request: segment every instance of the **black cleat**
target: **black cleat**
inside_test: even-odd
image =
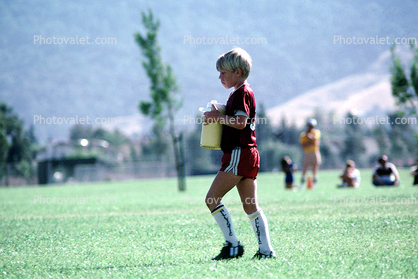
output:
[[[272,251],[267,255],[262,253],[258,250],[255,255],[254,255],[252,259],[262,259],[269,258],[276,259],[276,257],[274,251]]]
[[[243,244],[242,246],[240,242],[238,242],[238,246],[232,246],[232,243],[228,242],[224,243],[224,246],[221,251],[220,254],[213,258],[211,259],[214,260],[218,261],[221,260],[228,260],[234,258],[238,258],[242,256],[244,252],[244,249]]]

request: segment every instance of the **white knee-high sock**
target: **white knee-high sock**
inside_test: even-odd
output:
[[[232,243],[232,246],[238,246],[239,241],[235,233],[230,215],[228,211],[223,204],[219,204],[212,212],[212,214],[221,230],[226,241]]]
[[[270,239],[267,219],[263,211],[261,209],[249,215],[248,216],[250,220],[256,237],[259,245],[259,249],[261,253],[269,255],[271,251],[273,251],[270,243]]]

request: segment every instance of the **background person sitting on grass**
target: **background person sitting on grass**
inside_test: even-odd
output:
[[[416,160],[416,165],[412,167],[411,168],[411,174],[414,178],[413,184],[414,186],[418,186],[418,157]]]
[[[373,185],[378,186],[395,186],[399,185],[400,181],[398,172],[396,168],[392,163],[388,162],[388,158],[386,155],[382,155],[378,160],[379,165],[376,167],[373,173],[373,179],[372,181]]]
[[[356,188],[359,187],[360,181],[360,174],[359,170],[355,168],[355,162],[351,160],[347,160],[345,169],[344,169],[342,174],[340,176],[342,183],[337,186],[342,187],[352,187]]]

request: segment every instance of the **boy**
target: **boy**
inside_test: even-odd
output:
[[[251,69],[252,61],[247,52],[240,48],[235,48],[220,56],[216,63],[216,68],[220,73],[219,78],[223,86],[227,89],[234,87],[234,91],[229,95],[226,105],[226,111],[225,116],[219,112],[216,105],[212,105],[212,111],[205,112],[202,119],[204,124],[216,122],[224,124],[221,142],[221,148],[223,152],[222,165],[211,186],[206,196],[205,202],[221,230],[225,239],[225,243],[219,255],[211,260],[224,260],[242,257],[244,249],[235,232],[229,212],[221,202],[222,197],[236,185],[244,209],[252,224],[259,245],[259,249],[252,259],[275,258],[275,254],[271,247],[267,221],[262,209],[258,206],[256,191],[257,187],[256,180],[260,164],[259,154],[256,147],[255,124],[256,105],[252,89],[246,81]]]
[[[295,189],[294,185],[293,184],[294,180],[293,173],[294,172],[297,170],[296,166],[289,156],[285,156],[282,160],[281,162],[281,166],[282,170],[285,174],[285,188],[288,189]]]

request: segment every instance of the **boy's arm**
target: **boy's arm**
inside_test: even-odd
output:
[[[247,119],[249,118],[243,115],[232,116],[222,115],[220,123],[225,125],[236,129],[241,130],[245,128],[247,124]],[[224,118],[224,121],[222,121],[222,118]]]
[[[205,126],[206,125],[215,122],[237,129],[241,130],[245,128],[247,124],[247,116],[243,115],[231,116],[225,115],[220,113],[217,108],[213,103],[212,107],[212,110],[204,113],[203,121]]]

